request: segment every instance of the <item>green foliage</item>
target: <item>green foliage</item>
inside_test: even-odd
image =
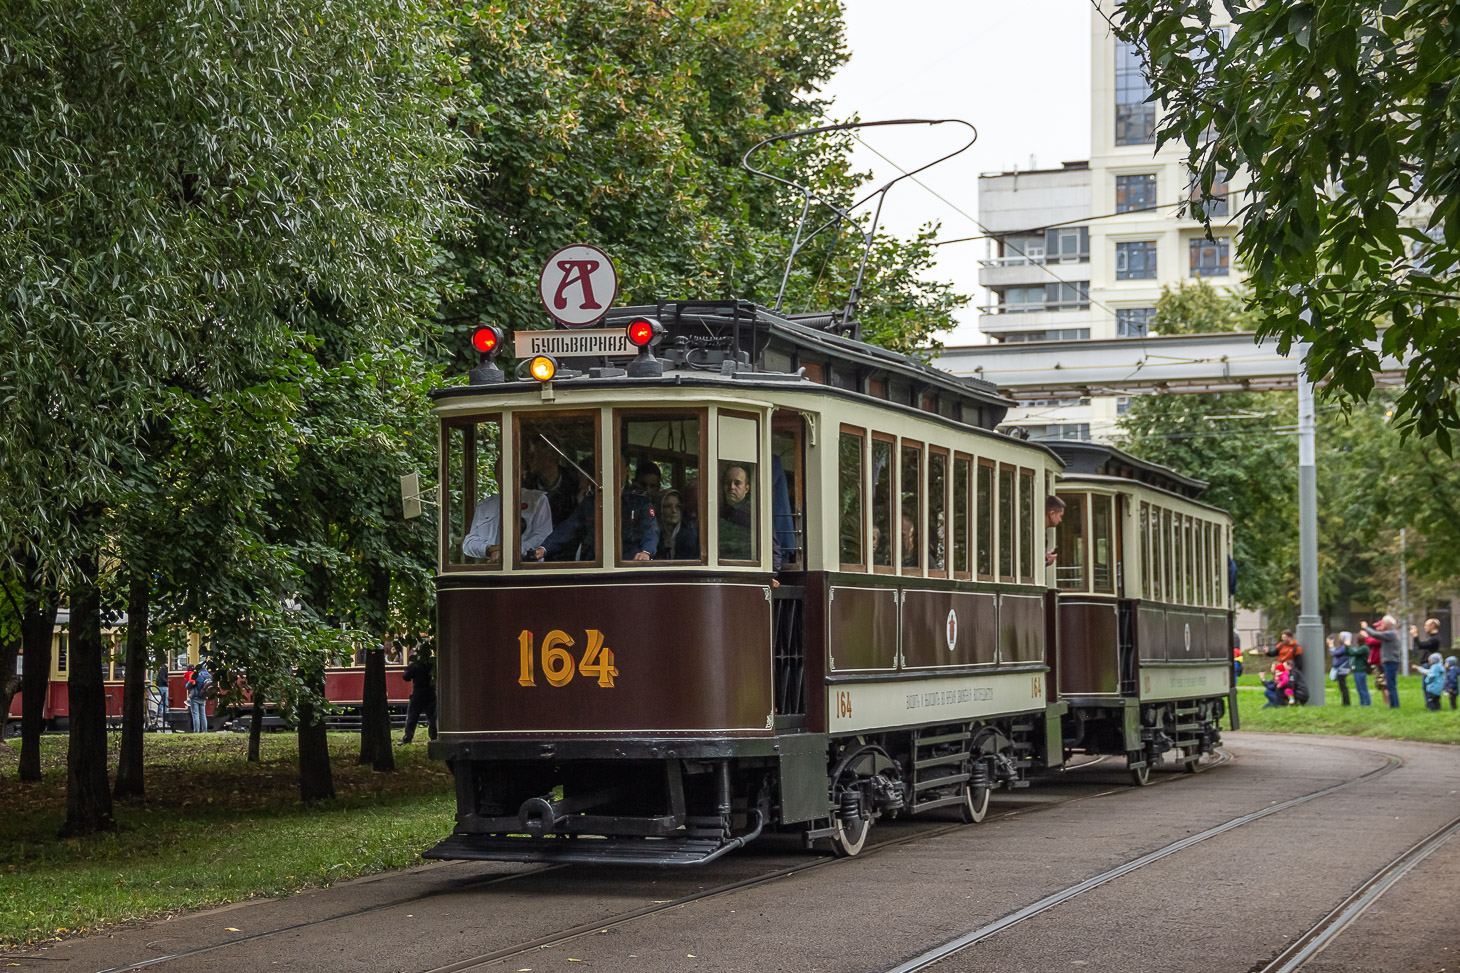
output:
[[[1120,33],[1146,50],[1154,99],[1165,106],[1157,143],[1184,142],[1192,168],[1208,188],[1217,171],[1250,172],[1238,252],[1249,269],[1263,334],[1276,335],[1284,352],[1295,342],[1312,342],[1307,365],[1314,380],[1331,379],[1331,394],[1360,399],[1372,392],[1377,356],[1363,344],[1378,337],[1378,322],[1390,322],[1381,342],[1385,354],[1413,355],[1396,408],[1400,429],[1434,436],[1448,453],[1451,431],[1460,424],[1460,229],[1459,115],[1454,108],[1460,49],[1453,4],[1442,0],[1391,0],[1357,3],[1346,0],[1223,0],[1235,25],[1225,47],[1211,26],[1216,0],[1124,0],[1119,4]]]
[[[1400,709],[1390,709],[1374,685],[1373,674],[1368,679],[1373,706],[1360,708],[1352,681],[1349,687],[1353,705],[1343,708],[1338,686],[1332,682],[1325,683],[1325,706],[1262,708],[1266,700],[1260,688],[1259,669],[1268,667],[1271,660],[1244,657],[1245,672],[1238,680],[1238,704],[1242,731],[1340,735],[1380,739],[1413,740],[1460,745],[1460,721],[1447,705],[1440,713],[1424,709],[1421,678],[1413,675],[1399,677]]]
[[[1253,315],[1245,309],[1246,299],[1241,290],[1219,291],[1202,278],[1164,286],[1150,323],[1152,332],[1167,335],[1215,333],[1255,329],[1257,325]]]

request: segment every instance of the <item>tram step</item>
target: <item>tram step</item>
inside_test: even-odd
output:
[[[693,865],[711,860],[741,843],[704,838],[682,839],[632,838],[561,838],[507,837],[454,834],[423,854],[423,858],[445,860],[482,860],[545,863],[580,863],[642,865]]]
[[[972,733],[967,731],[931,736],[918,736],[915,741],[918,748],[952,742],[961,742],[971,738]]]
[[[970,779],[969,773],[959,773],[945,776],[915,781],[914,790],[919,790],[961,783]]]
[[[919,802],[912,805],[911,810],[915,813],[942,807],[957,805],[964,801],[964,796],[960,794],[954,796],[936,799],[924,802]]]

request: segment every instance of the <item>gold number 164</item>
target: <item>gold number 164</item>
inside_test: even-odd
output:
[[[576,665],[573,657],[564,646],[572,647],[575,641],[562,630],[552,630],[544,638],[542,644],[542,667],[548,683],[555,687],[565,686],[574,678],[576,670],[588,675],[597,675],[599,687],[614,688],[614,678],[618,675],[612,650],[605,647],[603,634],[597,630],[586,630],[587,646],[581,659]],[[520,666],[519,684],[525,687],[535,686],[535,672],[534,633],[524,629],[519,636]]]

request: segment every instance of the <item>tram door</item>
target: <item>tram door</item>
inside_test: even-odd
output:
[[[772,463],[771,509],[774,538],[781,557],[780,587],[773,589],[773,653],[777,725],[789,729],[804,726],[808,694],[805,660],[805,573],[807,565],[807,524],[805,489],[805,449],[807,420],[799,411],[782,409],[773,414],[771,423]]]

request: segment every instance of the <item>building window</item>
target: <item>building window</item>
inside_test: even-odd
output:
[[[1091,332],[1089,328],[1079,329],[1057,329],[1009,332],[993,335],[1003,343],[1014,343],[1067,340],[1086,340],[1090,338]]]
[[[1116,407],[1117,415],[1124,415],[1128,413],[1130,398],[1127,396],[1117,397],[1117,405]]]
[[[1045,289],[1043,285],[1006,288],[1003,294],[1005,313],[1018,313],[1040,311],[1044,309]]]
[[[1230,212],[1229,201],[1231,173],[1223,172],[1215,175],[1211,189],[1211,199],[1203,203],[1200,177],[1193,176],[1189,194],[1188,211],[1192,219],[1202,219],[1204,214],[1207,218],[1227,218]]]
[[[1117,280],[1132,279],[1153,279],[1157,276],[1156,249],[1155,241],[1116,243],[1116,276]]]
[[[1060,310],[1087,309],[1089,305],[1088,282],[1068,282],[1064,283],[1051,283],[1044,285],[1046,310]]]
[[[1225,236],[1214,240],[1194,239],[1190,241],[1190,276],[1197,277],[1229,276],[1229,240]]]
[[[1117,40],[1115,44],[1115,145],[1135,145],[1154,143],[1155,105],[1146,101],[1151,93],[1150,85],[1145,75],[1138,49],[1128,42]]]
[[[1155,312],[1154,307],[1116,309],[1116,316],[1117,337],[1146,337],[1149,332],[1149,324]]]
[[[1122,213],[1149,210],[1156,208],[1156,196],[1157,176],[1153,173],[1134,175],[1116,175],[1116,213]]]

